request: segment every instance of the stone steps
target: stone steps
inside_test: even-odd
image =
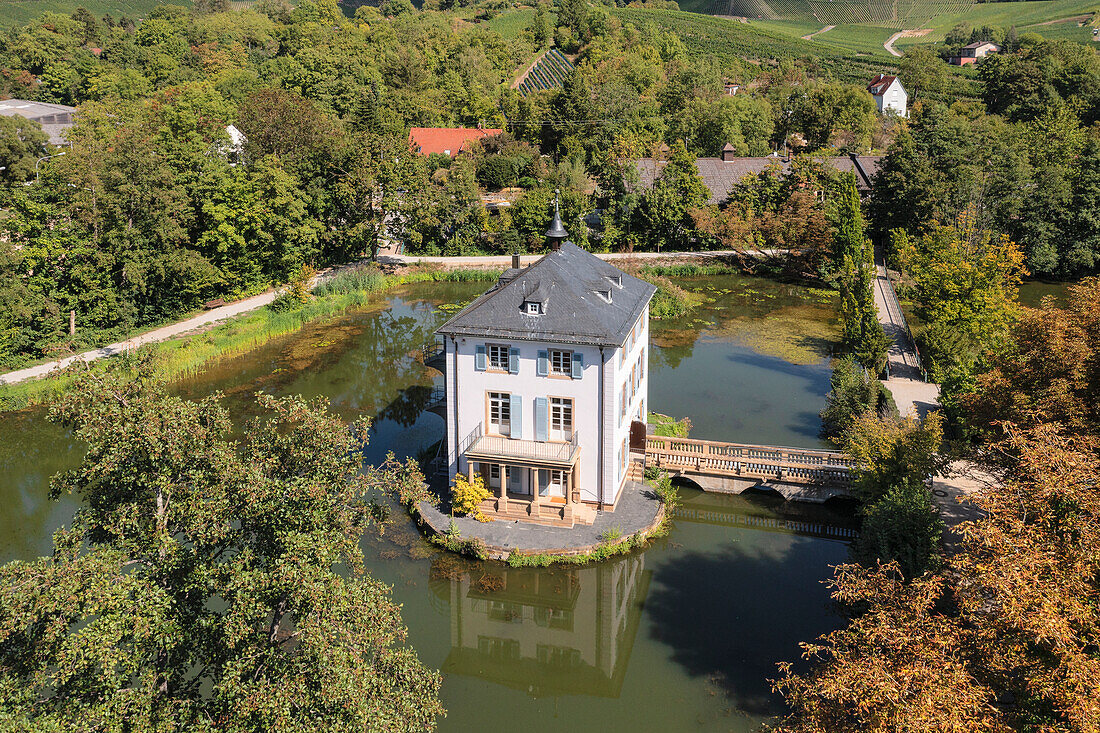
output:
[[[563,505],[553,504],[541,505],[539,516],[533,516],[528,513],[528,506],[527,502],[510,501],[505,512],[496,510],[496,499],[491,499],[481,503],[482,514],[494,520],[507,521],[521,521],[527,523],[549,526],[570,527],[574,526],[574,521],[567,521],[563,519]]]

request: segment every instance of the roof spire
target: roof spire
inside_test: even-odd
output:
[[[554,251],[560,249],[561,243],[569,236],[561,222],[558,197],[560,192],[559,189],[555,189],[554,214],[551,224],[545,235],[551,250]]]

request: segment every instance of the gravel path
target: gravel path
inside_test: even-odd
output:
[[[835,28],[835,25],[827,25],[819,30],[803,36],[801,38],[808,41],[813,40],[814,36],[825,33]]]

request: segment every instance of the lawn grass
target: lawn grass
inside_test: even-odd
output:
[[[478,269],[448,270],[437,268],[413,268],[401,274],[388,275],[370,266],[343,273],[317,288],[309,302],[292,307],[277,303],[245,313],[206,331],[144,346],[112,359],[102,359],[92,362],[94,369],[106,369],[109,362],[125,361],[149,354],[153,357],[157,377],[169,381],[198,372],[214,361],[248,352],[280,336],[298,331],[309,322],[340,315],[350,310],[368,305],[377,294],[401,285],[424,282],[493,281],[499,277],[501,271]],[[18,409],[29,405],[47,403],[64,392],[73,377],[67,371],[50,376],[0,387],[0,410]]]
[[[79,6],[83,6],[99,19],[108,13],[117,20],[121,15],[133,19],[143,18],[157,5],[164,4],[164,0],[0,0],[0,27],[10,27],[24,24],[37,18],[46,12],[69,14]],[[172,4],[191,6],[191,0],[172,0]]]

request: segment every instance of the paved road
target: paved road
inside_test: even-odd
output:
[[[902,417],[912,416],[919,419],[939,405],[939,385],[924,381],[915,347],[910,339],[903,314],[893,294],[886,270],[883,266],[877,264],[874,296],[880,322],[891,343],[888,353],[889,378],[884,383],[891,392]]]
[[[120,354],[146,344],[164,341],[201,327],[231,318],[262,307],[273,301],[277,293],[273,290],[268,292],[210,310],[182,321],[152,330],[128,339],[57,360],[6,373],[0,375],[0,385],[11,384],[45,376],[52,371],[63,368],[78,360],[91,361]],[[381,254],[378,259],[383,264],[413,265],[419,263],[447,264],[455,267],[504,266],[510,264],[511,256],[459,257],[421,257],[390,254]],[[739,253],[732,251],[713,251],[707,252],[636,253],[630,254],[601,254],[596,256],[606,260],[643,260],[712,258]],[[314,281],[313,286],[346,270],[362,266],[363,261],[321,272]],[[522,257],[523,264],[530,264],[542,255],[531,255]],[[774,255],[774,251],[762,251],[760,255]]]

